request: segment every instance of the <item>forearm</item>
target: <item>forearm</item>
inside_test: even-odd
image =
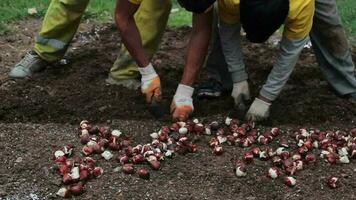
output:
[[[144,49],[142,45],[142,40],[134,19],[134,14],[139,6],[130,3],[126,0],[120,0],[117,4],[117,10],[116,8],[115,18],[117,26],[121,34],[122,41],[125,46],[131,55],[140,67],[144,67],[148,66],[149,62],[148,56],[145,53]]]
[[[300,54],[303,49],[305,44],[309,41],[308,37],[298,40],[291,40],[283,37],[281,42],[280,51],[277,62],[274,65],[272,71],[271,71],[265,84],[262,88],[259,95],[268,100],[271,101],[275,100],[280,93],[286,83],[296,64]]]
[[[186,59],[186,64],[184,70],[182,79],[181,84],[192,86],[198,76],[205,59],[208,49],[210,37],[212,29],[211,25],[212,21],[212,12],[201,14],[193,14],[193,30],[188,47]]]

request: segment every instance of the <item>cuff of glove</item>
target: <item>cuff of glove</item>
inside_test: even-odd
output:
[[[259,104],[262,105],[268,106],[268,107],[272,105],[273,104],[264,101],[258,98],[257,99],[256,97],[254,101]]]
[[[142,67],[138,67],[138,69],[140,73],[142,76],[142,81],[146,81],[151,80],[157,76],[157,74],[151,63],[149,63],[149,65],[145,67],[141,68]]]
[[[175,96],[180,97],[186,97],[191,98],[194,92],[194,88],[183,84],[179,84],[175,94]]]
[[[245,87],[248,88],[248,86],[249,88],[248,83],[246,79],[244,80],[239,82],[235,82],[233,85],[234,88],[241,88]]]
[[[241,70],[230,72],[232,80],[234,84],[237,83],[247,81],[248,77],[248,75],[245,70],[245,68],[244,66],[242,70]]]
[[[263,86],[262,89],[260,91],[259,95],[260,95],[267,99],[271,101],[274,101],[278,96],[278,94],[273,94],[265,89]]]

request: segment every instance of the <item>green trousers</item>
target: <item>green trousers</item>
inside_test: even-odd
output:
[[[48,62],[54,62],[60,60],[64,55],[77,30],[83,15],[90,0],[52,0],[45,16],[44,19],[41,30],[37,37],[34,49],[39,55],[42,58]],[[151,58],[157,50],[167,23],[171,8],[171,0],[144,0],[141,5],[135,16],[135,20],[141,35],[144,49]],[[137,66],[125,48],[122,48],[120,54],[110,71],[110,76],[116,80],[133,78],[138,77],[139,74]]]

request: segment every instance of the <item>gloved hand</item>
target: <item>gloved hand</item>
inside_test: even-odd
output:
[[[266,102],[258,98],[255,98],[254,102],[253,102],[248,111],[246,115],[246,119],[249,121],[261,121],[269,117],[269,112],[271,104],[271,103]]]
[[[141,89],[142,93],[146,96],[146,99],[147,103],[152,103],[153,100],[157,102],[161,101],[162,97],[160,80],[159,76],[158,76],[153,67],[151,63],[146,67],[142,68],[138,68],[141,75],[142,75],[141,82]]]
[[[233,97],[234,101],[236,107],[243,109],[245,109],[246,105],[245,104],[250,98],[249,86],[247,81],[246,80],[241,82],[235,83],[233,85],[233,89],[231,95]]]
[[[173,120],[178,121],[176,120],[183,121],[187,120],[193,111],[194,110],[192,97],[194,90],[195,89],[187,85],[179,84],[171,104],[171,111]]]

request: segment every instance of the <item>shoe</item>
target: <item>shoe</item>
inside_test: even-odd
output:
[[[221,96],[225,91],[221,83],[217,81],[214,79],[210,79],[206,82],[204,82],[199,85],[197,91],[197,96],[200,98],[217,98]]]
[[[41,58],[37,53],[33,51],[29,51],[21,61],[15,65],[15,67],[10,71],[9,76],[11,78],[24,78],[32,76],[32,74],[40,71],[44,69],[45,69],[48,64],[48,63]]]
[[[130,79],[116,80],[110,76],[104,81],[108,84],[111,85],[117,85],[122,86],[128,89],[133,90],[138,90],[136,89],[140,88],[141,84],[139,80],[135,79]]]

